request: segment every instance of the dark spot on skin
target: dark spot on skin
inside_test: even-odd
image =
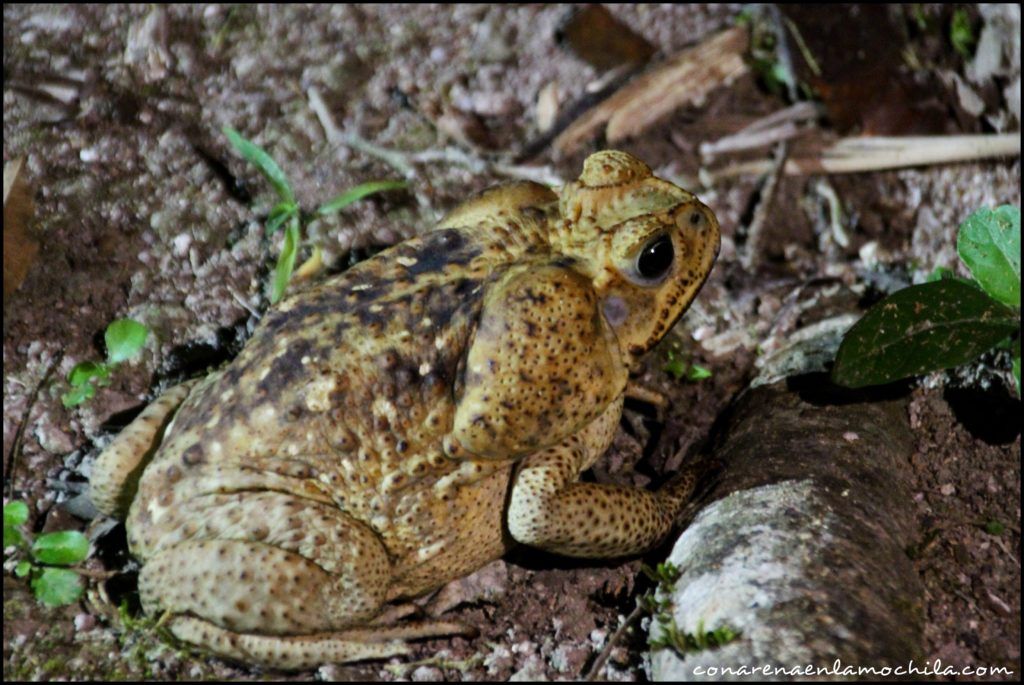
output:
[[[466,265],[476,257],[480,255],[480,248],[467,243],[465,236],[459,231],[455,229],[444,229],[430,232],[424,235],[420,247],[408,256],[414,257],[417,262],[406,268],[407,272],[414,276],[426,273],[435,273],[443,271],[449,265]]]
[[[355,313],[358,320],[361,325],[370,330],[382,330],[385,325],[391,320],[393,314],[389,312],[387,308],[383,307],[378,311],[371,311],[369,306],[356,308]]]
[[[386,351],[377,356],[377,364],[384,370],[390,370],[395,368],[399,362],[400,359],[397,351],[393,348]]]
[[[450,382],[446,380],[446,376],[441,374],[439,370],[435,370],[425,376],[421,383],[422,390],[425,397],[430,398],[447,390]]]
[[[194,444],[185,450],[182,455],[182,463],[186,466],[195,466],[205,462],[205,454],[203,449],[199,444]]]
[[[417,371],[408,367],[397,369],[394,374],[395,382],[402,388],[407,388],[414,383],[418,375]]]
[[[523,289],[523,293],[521,297],[515,298],[515,301],[526,301],[532,304],[542,305],[547,302],[547,295],[543,293],[537,293],[528,287]]]
[[[273,396],[279,394],[282,389],[290,386],[301,380],[306,376],[308,369],[302,362],[303,358],[311,355],[313,347],[312,342],[308,339],[300,338],[295,340],[282,352],[271,361],[269,372],[257,385],[257,389]]]

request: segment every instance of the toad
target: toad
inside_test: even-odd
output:
[[[230,659],[288,670],[407,653],[410,639],[459,633],[464,627],[449,621],[388,622],[388,604],[423,595],[502,556],[516,542],[564,555],[599,558],[639,554],[668,534],[692,487],[692,477],[678,476],[656,491],[579,480],[610,444],[621,415],[629,374],[686,310],[712,269],[719,245],[719,226],[713,213],[692,194],[654,176],[648,166],[623,151],[601,151],[587,158],[580,178],[556,192],[536,183],[520,182],[489,189],[459,206],[433,228],[337,275],[293,294],[267,312],[236,360],[207,376],[170,389],[143,411],[97,458],[91,480],[91,497],[101,512],[125,518],[130,552],[140,561],[139,590],[145,611],[162,615],[174,636]]]

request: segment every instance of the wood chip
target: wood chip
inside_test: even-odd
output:
[[[560,94],[557,81],[550,81],[540,91],[537,98],[536,113],[536,121],[538,130],[542,133],[546,133],[551,130],[554,126],[558,117],[560,106]]]
[[[733,80],[748,69],[742,58],[748,46],[748,32],[742,27],[732,27],[694,47],[680,52],[632,80],[607,99],[585,112],[554,140],[554,148],[563,155],[570,154],[595,135],[606,125],[606,140],[613,144],[643,132],[672,112],[686,104],[701,101],[712,90]]]

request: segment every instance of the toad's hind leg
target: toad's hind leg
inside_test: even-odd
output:
[[[315,667],[324,663],[342,663],[409,654],[410,650],[407,640],[454,635],[471,635],[470,631],[462,624],[439,621],[431,621],[388,627],[375,627],[299,636],[272,636],[235,633],[204,620],[186,616],[171,620],[170,629],[178,639],[203,646],[218,655],[246,663],[286,670],[297,670]]]
[[[90,497],[97,509],[108,515],[123,519],[134,496],[139,477],[150,459],[171,419],[197,381],[190,381],[171,388],[147,406],[101,453],[94,464],[90,481]]]
[[[353,661],[405,653],[408,649],[401,640],[465,632],[461,625],[443,622],[395,627],[363,627],[382,610],[390,583],[390,563],[383,544],[372,530],[339,510],[279,493],[262,493],[258,507],[250,500],[223,503],[204,514],[218,515],[210,530],[218,539],[186,540],[162,547],[147,560],[140,574],[139,587],[144,608],[152,615],[170,611],[169,629],[177,637],[228,658],[274,668],[299,669],[327,662]]]

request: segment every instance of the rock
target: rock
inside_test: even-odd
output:
[[[134,22],[129,29],[124,55],[125,63],[137,69],[144,82],[150,83],[159,81],[166,77],[175,64],[174,58],[168,47],[168,39],[169,33],[167,7],[157,5],[141,22]]]

